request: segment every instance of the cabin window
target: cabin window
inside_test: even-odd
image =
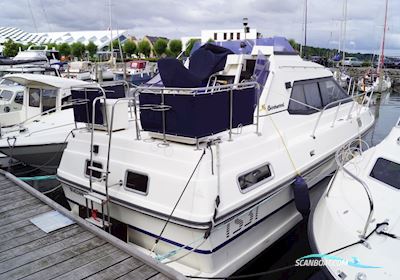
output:
[[[57,92],[57,90],[52,90],[46,89],[42,91],[42,112],[43,112],[56,108]]]
[[[267,182],[268,180],[272,179],[273,175],[272,174],[272,170],[270,164],[265,164],[243,174],[238,177],[238,181],[240,189],[242,192],[246,192],[262,184],[263,183]]]
[[[86,160],[86,167],[85,172],[87,176],[90,176],[90,170],[92,173],[92,177],[99,179],[102,177],[102,172],[93,170],[91,170],[88,168],[90,165],[90,160]],[[95,161],[94,160],[92,166],[99,169],[103,169],[103,164]]]
[[[227,33],[225,33],[223,34],[224,40],[227,40]]]
[[[378,158],[370,174],[370,176],[382,182],[395,188],[400,189],[400,164],[394,162],[383,158]]]
[[[149,180],[147,175],[131,171],[126,171],[126,176],[125,185],[127,189],[143,194],[147,194],[148,190],[148,180]]]
[[[324,78],[320,79],[316,79],[303,81],[295,81],[292,88],[291,99],[289,103],[288,112],[291,114],[300,114],[305,115],[312,114],[323,108],[330,103],[347,98],[349,97],[346,92],[331,78]],[[340,102],[332,104],[332,107],[338,106]],[[349,99],[341,103],[351,102],[351,99]]]
[[[41,90],[40,89],[30,88],[29,91],[29,106],[32,107],[40,107],[40,94]]]
[[[230,40],[233,40],[234,38],[234,33],[232,31],[230,34]]]
[[[14,100],[15,103],[20,104],[22,105],[24,100],[24,92],[17,92],[15,97]]]
[[[240,40],[240,32],[238,32],[237,35],[237,40]]]
[[[71,105],[67,105],[72,103],[72,97],[70,94],[69,96],[62,98],[61,102],[62,108],[61,106],[61,110],[64,110],[69,109],[74,107]]]
[[[216,36],[219,34],[215,33],[214,34],[214,40],[216,41],[218,37]]]
[[[13,95],[13,92],[8,90],[3,90],[2,92],[1,90],[0,96],[0,100],[5,101],[10,101]]]

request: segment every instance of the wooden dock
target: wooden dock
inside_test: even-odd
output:
[[[38,279],[42,280],[49,279],[119,279],[123,280],[134,279],[149,279],[153,280],[176,279],[187,279],[174,270],[160,263],[129,245],[80,218],[75,216],[67,210],[9,173],[0,170],[0,279]],[[55,210],[76,223],[47,234],[31,222],[30,219],[39,215]]]

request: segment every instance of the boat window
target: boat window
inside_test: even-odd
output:
[[[324,106],[325,106],[330,103],[338,100],[343,99],[348,97],[347,93],[332,79],[326,79],[324,80],[319,82],[319,84],[323,105]]]
[[[288,112],[291,114],[300,114],[305,115],[312,114],[323,108],[330,103],[347,98],[348,98],[347,93],[333,80],[330,76],[329,78],[325,78],[302,81],[295,81],[292,88],[291,99],[289,102]],[[349,99],[341,103],[351,102],[351,99]],[[332,107],[340,105],[336,103],[332,105]]]
[[[214,33],[214,39],[216,42],[217,38],[217,33]]]
[[[271,169],[270,164],[265,164],[263,165],[258,167],[246,173],[239,176],[238,179],[239,186],[242,192],[250,190],[251,187],[254,187],[259,185],[262,183],[267,181],[267,180],[272,178],[272,173]]]
[[[41,90],[39,89],[34,88],[30,88],[29,91],[29,106],[32,107],[40,107],[40,94]]]
[[[383,158],[378,158],[370,174],[370,176],[382,182],[398,189],[400,189],[400,164],[391,161]]]
[[[240,32],[237,32],[237,40],[240,40]]]
[[[72,97],[70,94],[69,96],[62,98],[61,105],[62,105],[61,110],[64,110],[69,109],[74,107],[72,105],[66,106],[67,105],[72,103]]]
[[[47,111],[56,107],[57,90],[53,90],[45,89],[42,92],[42,112],[43,112]]]
[[[17,92],[15,97],[14,100],[15,103],[23,105],[21,104],[23,104],[24,96],[24,92]]]
[[[225,33],[223,34],[224,40],[227,40],[227,33]]]
[[[141,193],[142,194],[147,194],[148,190],[148,176],[144,174],[136,173],[138,172],[127,171],[126,175],[125,186],[130,190]]]
[[[10,101],[13,95],[13,92],[8,90],[2,90],[0,94],[0,100],[5,101]]]
[[[93,170],[91,170],[92,172],[92,177],[99,179],[102,177],[102,172]],[[90,160],[86,160],[86,165],[85,172],[87,176],[90,176],[90,169],[88,168],[90,165]],[[99,169],[102,169],[103,167],[102,163],[101,163],[94,161],[93,162],[92,166]]]

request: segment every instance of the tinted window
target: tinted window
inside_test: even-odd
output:
[[[382,182],[398,189],[400,189],[400,164],[382,158],[378,158],[370,174],[370,176]]]
[[[92,173],[92,177],[100,179],[102,176],[102,172],[93,170],[91,170],[88,168],[90,165],[90,161],[88,160],[86,160],[86,172],[85,170],[86,175],[90,176],[90,170]],[[93,167],[101,169],[103,168],[102,164],[98,162],[93,161]]]
[[[322,105],[321,97],[319,92],[318,83],[315,82],[315,83],[304,84],[304,91],[306,103],[307,104],[315,108],[322,109],[323,106]]]
[[[40,107],[40,89],[29,88],[29,106],[34,107]]]
[[[330,103],[338,100],[343,99],[348,97],[347,93],[332,79],[325,79],[327,80],[320,81],[319,84],[322,99],[323,105],[324,106],[325,106]]]
[[[57,90],[50,90],[46,89],[42,91],[42,110],[43,112],[47,111],[56,107],[56,104]]]
[[[241,190],[245,190],[267,179],[272,177],[272,173],[269,164],[265,164],[265,165],[259,167],[251,171],[239,176],[238,179],[239,185]]]
[[[330,103],[336,101],[344,99],[348,97],[347,93],[331,78],[323,78],[321,79],[315,79],[307,81],[300,81],[294,82],[291,95],[291,100],[289,101],[289,105],[288,110],[290,114],[311,114],[319,111],[315,109],[321,109]],[[342,103],[351,102],[351,99],[349,99]],[[340,105],[336,103],[332,105],[332,107]],[[303,105],[299,103],[299,102],[306,104],[307,105]]]
[[[148,189],[148,177],[147,175],[135,173],[136,172],[127,171],[126,182],[126,187],[129,189],[142,193],[146,194]]]
[[[70,95],[66,97],[64,97],[61,101],[61,106],[62,104],[61,110],[64,110],[69,109],[74,107],[72,105],[66,106],[67,104],[71,104],[72,102],[72,96]]]
[[[22,105],[23,103],[24,97],[24,93],[22,92],[17,92],[16,96],[15,97],[14,102]]]

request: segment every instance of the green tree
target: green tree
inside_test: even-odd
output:
[[[17,55],[21,46],[21,45],[15,42],[10,39],[4,43],[3,51],[3,55],[7,57],[13,57]]]
[[[159,55],[159,57],[165,54],[168,44],[167,40],[160,38],[155,42],[154,46],[154,50],[158,57]]]
[[[57,49],[57,44],[55,43],[48,43],[50,44],[46,44],[47,48],[50,50],[54,49],[52,48]]]
[[[89,53],[90,57],[94,57],[94,56],[96,53],[98,49],[97,45],[91,41],[85,46],[85,48]]]
[[[76,43],[71,44],[71,52],[73,56],[80,58],[82,58],[84,54],[85,50],[85,45],[83,43],[79,42],[74,42]]]
[[[145,55],[143,56],[148,57],[150,56],[151,48],[150,44],[149,42],[145,40],[141,40],[138,44],[138,51],[139,53]]]
[[[116,38],[116,40],[113,40],[112,44],[113,50],[119,50],[119,42]]]
[[[58,46],[58,50],[60,53],[60,55],[65,56],[69,56],[71,53],[71,46],[67,43],[63,43],[59,45]]]
[[[123,51],[128,55],[126,56],[130,57],[137,52],[137,47],[136,43],[132,40],[128,39],[129,40],[126,40],[123,46]]]
[[[176,39],[169,41],[169,49],[175,58],[176,57],[180,54],[180,53],[182,50],[182,41],[177,39]]]
[[[195,43],[200,41],[199,39],[195,39],[193,38],[191,39],[187,42],[185,52],[185,56],[189,57],[194,45],[195,45]]]
[[[294,49],[299,51],[300,49],[300,45],[293,39],[289,39],[288,41],[293,48]]]

